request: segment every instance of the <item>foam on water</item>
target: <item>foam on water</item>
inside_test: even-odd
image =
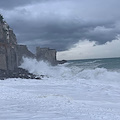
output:
[[[95,64],[92,69],[92,67],[89,68],[89,66],[85,68],[85,67],[82,62],[82,66],[71,64],[73,65],[69,65],[72,63],[68,63],[63,65],[52,66],[48,63],[43,61],[38,61],[34,59],[23,58],[24,62],[22,63],[21,67],[28,70],[31,73],[33,73],[37,75],[44,75],[49,78],[53,78],[59,80],[73,80],[77,79],[78,80],[82,79],[89,80],[103,80],[108,81],[113,80],[111,81],[115,80],[119,80],[120,82],[120,72],[107,70],[106,68],[98,68],[97,69],[96,64]],[[88,63],[93,65],[95,62],[94,60],[93,62],[90,62]],[[85,64],[86,66],[86,63]]]
[[[35,59],[33,59],[23,58],[24,61],[21,66],[22,68],[26,69],[31,73],[33,73],[37,75],[44,75],[48,77],[55,77],[59,76],[57,77],[64,76],[66,72],[67,75],[67,72],[70,72],[70,69],[64,66],[65,65],[52,66],[48,63],[43,61],[38,61]]]
[[[33,59],[24,58],[24,63],[20,66],[22,67],[28,70],[28,71],[37,75],[47,75],[41,80],[37,80],[14,78],[0,81],[0,107],[1,105],[0,114],[0,120],[21,120],[25,119],[34,120],[89,120],[120,120],[120,73],[115,70],[104,68],[100,68],[95,66],[102,61],[82,61],[84,62],[79,61],[69,62],[66,64],[55,66],[50,66],[49,64],[42,61],[39,62]]]

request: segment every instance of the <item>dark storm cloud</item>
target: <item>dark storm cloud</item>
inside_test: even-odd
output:
[[[42,3],[46,2],[53,1],[53,0],[4,0],[0,0],[0,8],[7,9],[12,9],[16,7],[22,6],[29,5],[36,3]],[[56,1],[58,0],[54,0],[54,1]],[[64,0],[60,0],[62,1]]]
[[[25,5],[29,3],[28,1],[32,1],[30,0],[0,0],[0,8],[7,9],[11,9],[15,7]]]
[[[12,9],[16,7],[28,5],[33,3],[46,1],[48,0],[0,0],[0,8],[7,9]]]
[[[112,41],[114,38],[115,40],[116,35],[120,33],[120,31],[115,29],[114,23],[95,23],[97,24],[89,23],[78,23],[77,21],[73,21],[73,20],[66,23],[62,22],[61,24],[59,20],[53,21],[55,22],[47,21],[47,23],[45,25],[43,21],[42,24],[39,20],[35,22],[30,21],[32,22],[22,21],[17,22],[17,19],[16,22],[10,24],[13,26],[16,32],[20,34],[20,35],[17,36],[20,43],[24,43],[30,45],[40,45],[41,47],[45,47],[50,46],[48,47],[54,48],[58,50],[63,50],[68,49],[72,45],[76,43],[80,40],[88,39],[91,41],[96,41],[98,45],[99,44],[103,44],[107,42],[108,41]],[[101,26],[103,27],[98,27]],[[17,29],[18,28],[20,29]]]
[[[31,48],[35,46],[48,47],[54,48],[58,50],[63,50],[67,49],[80,40],[88,39],[88,40],[92,41],[96,41],[97,44],[103,44],[107,42],[107,41],[111,41],[115,38],[117,34],[120,34],[120,30],[118,26],[120,26],[119,21],[120,20],[119,9],[118,3],[120,3],[118,0],[115,0],[113,3],[112,0],[109,0],[109,5],[107,4],[108,0],[105,2],[102,0],[102,2],[95,0],[91,0],[94,1],[88,4],[88,0],[81,1],[83,0],[75,0],[78,2],[77,3],[73,1],[69,0],[62,0],[62,2],[58,2],[57,0],[53,1],[54,0],[45,0],[46,2],[42,0],[35,0],[33,5],[33,0],[20,0],[19,2],[15,0],[11,0],[12,2],[7,4],[7,0],[3,0],[5,1],[0,1],[0,7],[3,8],[8,8],[12,10],[8,11],[3,9],[2,10],[5,15],[5,17],[10,25],[14,30],[17,36],[18,42],[20,43],[29,45]],[[18,9],[17,6],[22,6]]]
[[[48,46],[55,48],[59,50],[61,50],[65,49],[69,47],[77,42],[82,39],[89,39],[91,41],[97,41],[98,44],[103,44],[107,42],[107,41],[111,41],[116,38],[117,32],[119,33],[120,31],[113,30],[113,29],[109,31],[102,31],[94,32],[95,27],[97,26],[93,25],[83,26],[77,24],[77,26],[76,26],[73,24],[69,24],[69,27],[65,24],[58,26],[60,25],[56,23],[52,24],[50,22],[50,25],[42,26],[37,28],[37,25],[35,25],[36,27],[34,30],[32,26],[29,25],[25,27],[28,29],[24,30],[21,27],[21,31],[17,31],[22,34],[21,35],[19,39],[20,41],[24,43],[24,41],[28,40],[31,41],[31,45],[34,40],[40,41],[40,40],[44,42],[44,41],[48,41],[46,43],[48,42],[48,44],[42,45],[43,47]],[[110,29],[112,28],[107,28]],[[93,29],[93,32],[90,31],[92,31]]]

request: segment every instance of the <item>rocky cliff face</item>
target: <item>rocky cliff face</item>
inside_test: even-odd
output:
[[[19,77],[19,73],[24,75],[25,74],[20,71],[25,71],[20,69],[17,67],[21,64],[23,55],[24,57],[35,58],[39,61],[39,60],[43,60],[48,62],[52,65],[56,65],[61,62],[59,61],[57,61],[56,58],[56,51],[55,49],[43,48],[37,47],[36,50],[36,55],[35,55],[28,50],[27,46],[23,45],[18,45],[17,42],[15,34],[14,35],[13,31],[5,21],[4,21],[2,16],[0,14],[0,77],[3,76],[7,76],[5,75],[11,76],[18,75]],[[33,74],[31,78],[34,76]],[[11,74],[12,73],[13,73],[15,74]],[[62,61],[61,63],[63,63]]]
[[[22,58],[25,57],[31,58],[35,58],[35,55],[31,52],[29,51],[26,45],[17,45],[17,50],[18,62],[18,66],[20,66],[23,61]]]
[[[55,49],[43,48],[37,47],[36,50],[36,57],[38,61],[43,60],[43,61],[47,61],[52,65],[57,65],[56,54],[56,50]]]
[[[16,37],[12,30],[9,26],[5,21],[3,21],[1,14],[0,16],[0,69],[7,70],[12,70],[16,69],[18,64],[17,63],[17,53],[16,49],[17,51],[16,47],[17,43]]]

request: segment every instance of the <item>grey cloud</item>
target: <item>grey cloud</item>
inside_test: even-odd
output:
[[[12,9],[16,7],[25,6],[25,5],[31,5],[31,4],[35,4],[35,3],[44,3],[44,2],[50,2],[53,1],[54,2],[54,1],[58,1],[58,0],[0,0],[0,8],[2,8],[2,9]],[[61,0],[61,1],[64,1],[64,0]],[[66,1],[66,0],[65,1]]]
[[[118,22],[119,24],[120,16],[118,10],[119,10],[118,5],[119,1],[117,0],[113,1],[109,0],[109,5],[107,5],[107,2],[102,2],[95,0],[89,4],[88,0],[80,1],[82,0],[75,0],[79,3],[69,0],[62,0],[67,2],[64,4],[56,4],[52,6],[52,4],[46,2],[45,6],[40,6],[38,10],[37,11],[33,9],[30,11],[24,8],[20,10],[13,9],[13,13],[6,17],[8,22],[13,29],[17,36],[18,42],[21,43],[29,45],[30,49],[36,46],[56,48],[55,49],[59,50],[63,50],[67,49],[80,40],[88,39],[91,41],[95,41],[99,44],[103,44],[107,42],[107,41],[111,41],[115,38],[117,34],[120,34],[120,30],[117,26]],[[26,1],[20,0],[22,1],[18,4],[17,0],[13,0],[12,4],[8,6],[12,9],[17,6],[27,5],[32,4],[33,0]],[[36,0],[34,1],[39,3],[44,1],[41,0],[39,1],[39,2]],[[95,6],[99,3],[104,6]],[[2,1],[0,1],[0,5],[3,5]],[[54,0],[46,0],[52,2]],[[37,13],[37,17],[33,16]],[[5,7],[6,9],[8,5],[6,5]],[[7,12],[7,15],[9,15],[9,12]],[[56,10],[57,6],[59,8]],[[6,0],[4,0],[5,3]]]
[[[15,7],[24,5],[28,4],[28,0],[0,0],[0,8],[7,9],[11,9]]]
[[[28,43],[32,45],[34,44],[39,45],[42,47],[46,47],[48,46],[54,48],[58,50],[63,50],[67,49],[72,45],[79,41],[81,39],[88,39],[91,41],[97,41],[98,44],[103,44],[107,42],[108,41],[112,41],[120,31],[118,31],[112,26],[114,26],[113,23],[109,23],[109,26],[107,23],[107,25],[103,23],[95,24],[90,23],[88,24],[86,23],[85,25],[76,23],[71,22],[59,24],[61,23],[59,21],[55,21],[52,23],[48,21],[48,23],[42,27],[41,23],[42,25],[41,21],[39,24],[39,21],[35,23],[35,22],[28,23],[26,20],[26,22],[21,21],[21,23],[19,24],[14,22],[12,26],[14,26],[16,32],[20,34],[18,37],[19,42],[25,43],[25,41],[31,41]],[[99,32],[101,31],[96,32],[92,31],[98,26],[103,26],[107,29],[113,29],[109,31],[105,31]],[[43,41],[44,44],[41,44],[41,41]],[[35,42],[37,39],[37,43]],[[47,42],[44,43],[44,40],[45,41]],[[18,28],[20,29],[17,29]]]
[[[45,0],[0,0],[0,8],[5,9],[12,9],[16,7],[22,6],[29,5],[33,3],[47,1]]]

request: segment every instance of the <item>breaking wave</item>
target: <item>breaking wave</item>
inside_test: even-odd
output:
[[[48,63],[43,61],[37,61],[36,59],[24,58],[23,57],[23,61],[24,61],[20,67],[21,67],[27,70],[31,73],[33,73],[39,76],[42,75],[43,75],[48,78],[53,78],[57,80],[81,80],[79,79],[86,80],[110,80],[108,81],[113,80],[111,81],[119,80],[120,82],[120,72],[116,71],[110,71],[105,68],[96,68],[98,67],[94,68],[84,68],[80,66],[77,66],[72,63],[72,65],[69,63],[64,64],[62,65],[52,66]]]

